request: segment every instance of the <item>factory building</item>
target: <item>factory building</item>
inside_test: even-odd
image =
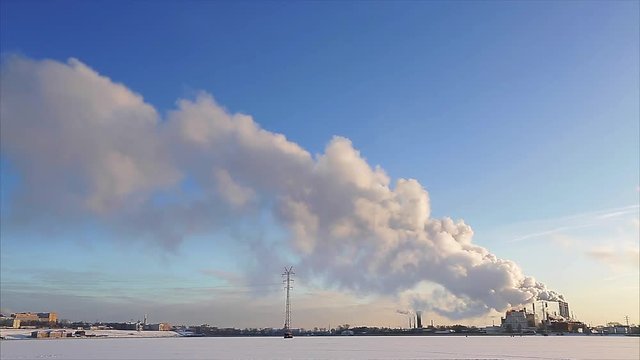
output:
[[[527,323],[528,327],[535,328],[537,325],[537,319],[535,314],[533,313],[526,313],[526,315]]]
[[[525,329],[529,327],[529,320],[525,309],[520,310],[510,310],[506,312],[505,318],[501,318],[501,326],[504,332],[521,332]]]
[[[560,332],[565,333],[563,332],[583,333],[587,327],[584,323],[576,321],[552,321],[548,323],[549,330],[556,332]]]
[[[568,304],[569,303],[561,301],[557,304],[559,304],[559,315],[565,319],[569,319],[570,317],[569,309]]]

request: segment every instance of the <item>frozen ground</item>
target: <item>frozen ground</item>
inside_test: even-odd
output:
[[[0,358],[4,360],[29,359],[101,360],[106,359],[201,359],[515,359],[520,360],[599,359],[640,359],[640,338],[584,336],[578,337],[544,337],[540,336],[520,337],[434,337],[427,337],[300,337],[292,339],[272,338],[170,338],[63,339],[12,341],[6,340],[0,342]]]

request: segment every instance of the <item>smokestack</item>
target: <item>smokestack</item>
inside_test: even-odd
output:
[[[544,302],[544,309],[543,307],[544,313],[544,317],[545,321],[549,319],[548,308],[548,303],[546,302]]]
[[[559,301],[559,310],[560,316],[566,319],[570,318],[570,313],[569,311],[568,302],[563,301]]]
[[[417,328],[421,329],[422,327],[421,316],[421,312],[419,311],[416,312]]]

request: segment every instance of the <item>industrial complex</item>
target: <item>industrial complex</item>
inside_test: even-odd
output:
[[[133,331],[140,335],[145,331],[173,331],[175,336],[283,336],[290,338],[297,336],[319,336],[400,335],[433,335],[437,336],[448,335],[557,335],[571,334],[594,335],[630,335],[640,333],[639,326],[628,324],[613,323],[592,327],[576,319],[570,311],[568,302],[562,301],[555,302],[545,301],[538,301],[519,308],[514,308],[506,311],[499,324],[483,327],[456,325],[434,325],[433,319],[429,321],[429,325],[424,326],[424,313],[418,310],[411,312],[407,311],[399,312],[408,316],[408,327],[400,328],[378,327],[352,327],[346,324],[336,327],[309,330],[291,327],[290,312],[290,299],[287,295],[285,324],[283,328],[240,329],[232,328],[219,328],[206,325],[192,326],[174,326],[165,322],[149,324],[146,313],[142,321],[132,321],[120,323],[92,323],[60,321],[56,312],[23,312],[13,313],[8,316],[0,315],[0,328],[31,329],[31,337],[41,339],[76,337],[107,336],[107,335],[93,335],[91,331],[118,330]],[[285,271],[285,289],[290,292],[293,272],[290,268]]]

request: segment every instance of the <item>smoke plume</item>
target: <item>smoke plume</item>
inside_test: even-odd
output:
[[[20,174],[22,182],[11,202],[12,223],[33,228],[46,221],[62,223],[91,218],[121,232],[155,240],[170,248],[178,247],[183,238],[215,229],[216,224],[250,216],[257,210],[268,210],[289,235],[286,244],[308,276],[324,280],[328,285],[359,293],[392,295],[426,281],[443,286],[441,295],[455,307],[441,310],[446,314],[476,315],[539,299],[551,300],[563,298],[526,274],[513,261],[502,259],[472,242],[473,230],[462,220],[430,218],[429,194],[416,179],[402,178],[393,181],[380,166],[372,167],[347,138],[337,136],[329,140],[323,153],[314,155],[282,135],[262,129],[249,115],[229,113],[205,92],[195,98],[178,100],[176,108],[163,117],[139,95],[101,75],[74,58],[65,63],[14,57],[3,63],[1,88],[2,154]],[[265,243],[254,248],[270,248]]]

